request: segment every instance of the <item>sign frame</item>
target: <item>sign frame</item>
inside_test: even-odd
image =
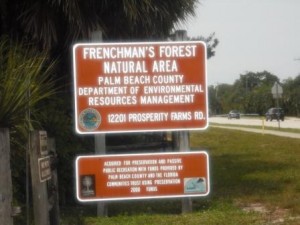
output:
[[[97,202],[114,201],[127,200],[150,199],[175,198],[200,197],[204,197],[210,194],[210,185],[209,156],[206,151],[193,151],[191,152],[179,152],[157,153],[131,154],[100,155],[78,156],[75,161],[76,193],[77,200],[81,202]],[[182,177],[176,178],[181,180],[181,183],[175,184],[163,185],[159,187],[164,189],[162,194],[155,195],[155,192],[147,195],[135,193],[131,194],[127,194],[118,197],[114,196],[108,197],[100,197],[96,195],[97,190],[95,189],[100,189],[103,181],[102,178],[107,175],[102,172],[98,172],[102,175],[96,174],[97,175],[90,173],[86,174],[90,179],[86,181],[83,181],[83,174],[79,173],[80,168],[79,163],[80,160],[96,160],[100,161],[100,159],[124,159],[123,163],[129,160],[139,159],[142,157],[143,159],[147,159],[153,160],[153,158],[161,159],[174,157],[175,158],[182,158],[187,161],[188,160],[200,160],[201,162],[205,162],[204,165],[199,166],[205,168],[205,176],[201,178],[203,178],[205,186],[205,190],[193,192],[186,192],[186,183],[190,178],[186,177]],[[93,197],[82,197],[82,183],[86,183],[86,186],[90,186],[89,190],[93,190]],[[182,189],[183,193],[179,193],[175,194],[169,193],[170,189],[172,193],[172,191],[174,186],[178,185]],[[195,172],[187,168],[186,171],[182,171],[182,173],[191,173],[195,174]],[[121,189],[136,187],[135,184],[130,184],[130,187],[121,187]],[[92,166],[92,163],[88,162],[90,169],[94,170],[96,166]],[[112,195],[115,195],[116,191],[116,187],[112,186],[111,189],[114,190]],[[100,187],[95,188],[97,185],[95,181],[100,182]],[[156,177],[152,179],[160,179]],[[191,179],[199,179],[195,177]],[[201,175],[203,172],[201,170]],[[195,157],[199,157],[198,159]]]
[[[122,133],[127,132],[169,131],[190,130],[206,130],[209,124],[208,107],[207,72],[207,53],[206,44],[202,41],[177,41],[173,42],[142,42],[108,43],[78,43],[73,46],[73,62],[75,125],[76,132],[80,134]],[[199,86],[201,90],[197,93],[181,95],[180,97],[189,97],[193,98],[194,104],[180,103],[176,104],[162,104],[153,106],[147,105],[135,105],[127,106],[128,102],[124,105],[110,106],[92,106],[88,105],[83,107],[80,99],[88,92],[88,87],[96,88],[96,76],[101,77],[107,76],[102,71],[95,72],[96,75],[90,75],[85,68],[96,68],[95,61],[100,65],[105,60],[99,59],[90,59],[86,65],[92,65],[88,66],[81,65],[83,59],[81,58],[84,54],[82,48],[101,48],[136,47],[138,46],[148,48],[153,47],[155,51],[165,46],[184,46],[187,50],[187,46],[195,46],[197,56],[193,57],[178,57],[178,69],[185,68],[184,72],[180,71],[170,72],[170,76],[176,76],[173,74],[180,74],[182,80],[175,85],[183,85],[187,86],[190,85]],[[94,83],[84,86],[79,80],[83,70],[86,76],[93,76]],[[142,117],[152,117],[147,119],[147,122],[129,122],[129,117],[132,115]],[[171,109],[169,114],[163,115],[164,110],[159,107],[171,108],[175,108],[174,116],[179,118],[171,119]],[[128,87],[127,94],[130,94],[129,87],[134,93],[134,88],[144,86],[131,83]],[[119,118],[127,121],[120,124],[114,123],[109,118]],[[85,123],[85,118],[92,116],[93,123]],[[117,75],[124,76],[124,72],[113,74],[108,74],[110,78]],[[133,76],[139,76],[144,73],[133,73]],[[144,58],[145,64],[152,59]],[[153,67],[151,72],[146,75],[153,76]],[[89,69],[90,73],[94,73],[93,69]],[[107,112],[113,109],[115,113]],[[172,56],[171,59],[177,60],[177,58]],[[185,51],[190,54],[191,49]],[[185,79],[190,80],[185,84]],[[163,76],[169,73],[161,73]],[[104,110],[104,116],[101,114]],[[184,117],[189,119],[180,119]],[[100,125],[105,128],[99,128]],[[182,112],[186,114],[182,116]],[[79,58],[80,52],[82,54]],[[176,93],[174,96],[180,94]],[[126,58],[121,60],[127,60]],[[108,59],[113,61],[114,59]],[[97,67],[103,67],[103,65]]]

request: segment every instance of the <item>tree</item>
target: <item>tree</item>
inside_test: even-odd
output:
[[[209,102],[211,103],[211,98],[212,100],[213,106],[212,104],[209,105],[210,109],[211,112],[215,112],[214,111],[219,114],[228,113],[228,111],[232,109],[232,107],[229,103],[230,96],[233,90],[233,89],[232,85],[226,84],[220,84],[216,86],[215,85],[214,89],[210,88],[209,95]],[[214,107],[216,106],[217,108]],[[215,98],[215,102],[214,100]]]
[[[65,137],[69,140],[68,146],[61,144],[60,156],[68,158],[68,163],[73,159],[69,150],[76,148],[80,148],[74,140],[83,139],[74,137],[72,126],[72,111],[71,100],[62,95],[71,95],[69,85],[71,80],[70,71],[70,46],[74,43],[80,41],[88,41],[93,31],[98,30],[102,30],[104,40],[114,41],[129,40],[162,40],[166,39],[174,28],[177,22],[184,20],[190,16],[194,15],[194,10],[198,0],[142,0],[138,1],[134,0],[115,0],[111,1],[103,0],[25,0],[0,0],[0,35],[7,34],[11,40],[22,40],[24,43],[32,45],[36,51],[48,50],[52,58],[60,58],[56,73],[51,76],[62,78],[59,82],[65,86],[65,92],[60,93],[62,96],[59,102],[52,103],[51,111],[58,108],[59,113],[44,113],[40,113],[39,121],[42,122],[44,127],[50,128],[53,133],[61,131],[67,126],[53,128],[55,124],[59,124],[62,120],[69,122],[69,129]],[[54,124],[51,115],[62,115]],[[61,143],[67,139],[62,139]]]
[[[0,41],[0,109],[0,127],[4,127],[12,129],[16,129],[19,125],[23,124],[27,118],[25,113],[29,108],[34,115],[34,106],[51,95],[55,93],[54,84],[54,80],[50,78],[52,70],[54,66],[54,62],[48,62],[47,53],[39,54],[29,49],[25,49],[20,45],[11,43],[7,38],[2,38]],[[47,63],[47,67],[43,66]]]
[[[222,111],[221,103],[219,99],[218,92],[218,88],[220,87],[211,85],[208,88],[209,107],[209,111],[210,115],[217,115],[221,113]]]
[[[255,113],[264,114],[267,108],[272,107],[274,100],[272,99],[271,88],[275,81],[279,81],[278,77],[266,71],[260,72],[246,72],[245,74],[241,74],[239,79],[236,80],[233,85],[227,85],[223,84],[219,85],[214,88],[217,92],[213,94],[219,97],[217,99],[220,103],[221,107],[218,111],[221,113],[228,113],[229,110],[234,109],[240,110],[241,112],[248,113]],[[210,105],[211,109],[216,110],[215,107],[216,103],[213,101],[214,105]],[[214,99],[215,97],[208,96],[210,99]]]
[[[272,103],[272,96],[270,90],[275,81],[279,81],[278,77],[266,71],[260,72],[249,72],[240,75],[240,79],[235,81],[233,86],[235,91],[232,98],[239,98],[240,100],[239,104],[243,107],[240,108],[246,113],[256,113],[263,114],[268,107],[271,107]]]
[[[13,224],[12,211],[12,198],[13,200],[12,187],[11,171],[10,160],[10,153],[9,132],[7,128],[0,128],[0,190],[1,194],[0,215],[0,223],[2,224],[11,225]]]
[[[46,54],[36,54],[20,45],[11,43],[7,38],[2,38],[0,41],[0,141],[0,192],[4,200],[1,204],[0,213],[0,223],[9,225],[12,224],[12,184],[10,159],[11,153],[10,146],[10,140],[9,129],[13,135],[18,131],[17,135],[20,136],[25,132],[29,132],[29,128],[32,124],[27,112],[30,110],[32,114],[35,114],[35,106],[41,101],[53,94],[55,90],[53,87],[54,83],[50,78],[53,63],[47,60]],[[47,63],[47,68],[43,66]],[[14,136],[12,139],[16,140]]]
[[[27,40],[33,41],[43,48],[52,49],[60,49],[64,48],[68,49],[70,44],[76,40],[82,40],[87,39],[92,31],[102,29],[105,38],[110,40],[141,39],[161,39],[165,38],[169,35],[175,24],[181,20],[185,20],[188,16],[193,15],[197,0],[167,0],[163,1],[155,0],[142,0],[138,1],[132,0],[117,0],[113,1],[99,0],[88,0],[84,1],[74,0],[68,0],[64,1],[56,0],[29,0],[25,1],[21,0],[1,0],[0,9],[1,15],[0,34],[8,34],[12,37],[17,38],[25,36]]]
[[[284,89],[283,96],[283,107],[286,113],[291,114],[289,115],[299,116],[300,114],[300,75],[299,75],[293,79],[291,78],[288,79],[283,82],[283,91]]]
[[[73,43],[81,41],[88,41],[93,31],[100,30],[103,32],[103,39],[111,41],[132,40],[162,40],[166,39],[179,21],[183,21],[189,17],[195,15],[195,7],[199,0],[142,0],[138,1],[134,0],[116,0],[112,1],[102,0],[67,0],[63,1],[59,0],[0,0],[0,36],[4,34],[8,35],[10,39],[17,40],[23,40],[43,50],[47,49],[53,58],[60,58],[58,65],[58,76],[60,84],[65,86],[66,93],[69,93],[71,81],[70,70],[70,47]]]
[[[200,36],[191,38],[192,41],[197,40],[204,41],[207,45],[207,57],[208,59],[214,56],[215,56],[215,49],[219,43],[219,41],[216,37],[215,39],[215,33],[210,34],[208,37],[206,37]]]

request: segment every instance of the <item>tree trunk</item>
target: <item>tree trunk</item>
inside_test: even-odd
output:
[[[9,130],[7,129],[0,128],[0,224],[7,225],[13,225],[12,208],[12,182],[11,178],[10,157],[10,143]]]

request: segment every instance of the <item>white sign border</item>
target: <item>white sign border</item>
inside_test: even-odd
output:
[[[155,153],[133,154],[121,154],[99,155],[92,155],[78,156],[75,161],[75,172],[76,192],[76,196],[78,201],[83,202],[95,202],[116,201],[130,200],[151,199],[173,198],[199,197],[204,197],[209,195],[210,193],[210,175],[209,156],[207,152],[205,151],[194,151],[190,152],[175,152],[159,153]],[[80,194],[79,189],[80,191],[79,180],[78,161],[82,158],[96,158],[100,157],[104,158],[109,157],[122,157],[143,156],[150,156],[157,155],[155,156],[164,155],[195,155],[198,154],[203,154],[206,156],[207,160],[207,186],[208,188],[206,193],[202,194],[196,194],[174,195],[152,196],[134,197],[112,198],[102,198],[84,199],[80,198]]]
[[[86,135],[91,134],[99,134],[120,133],[129,133],[144,132],[148,132],[177,131],[200,130],[205,130],[208,128],[209,124],[208,108],[209,108],[208,102],[207,73],[207,52],[206,43],[202,41],[174,41],[170,42],[166,41],[164,42],[125,42],[107,43],[103,42],[81,43],[77,43],[73,45],[73,77],[74,89],[73,87],[74,95],[74,107],[75,125],[75,129],[78,134],[82,134]],[[82,132],[78,126],[78,118],[79,116],[77,112],[77,82],[76,63],[76,59],[75,55],[77,47],[82,46],[90,46],[99,45],[99,46],[103,45],[107,46],[130,45],[151,45],[174,44],[194,44],[192,43],[201,44],[205,46],[205,73],[204,78],[206,83],[205,87],[206,101],[206,107],[205,111],[206,115],[206,126],[199,128],[185,128],[163,129],[151,129],[131,130],[127,130],[105,131],[86,131]]]

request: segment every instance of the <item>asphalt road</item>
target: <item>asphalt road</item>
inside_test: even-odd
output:
[[[298,118],[290,117],[286,117],[284,121],[279,122],[275,120],[271,121],[267,121],[263,118],[260,119],[256,118],[241,117],[241,119],[227,119],[227,117],[211,117],[210,119],[209,117],[210,126],[215,126],[230,129],[236,129],[249,132],[252,132],[268,134],[293,138],[300,138],[300,133],[284,132],[280,131],[280,129],[276,130],[269,130],[263,129],[269,127],[284,128],[288,128],[299,129],[300,131],[300,119]],[[235,127],[225,126],[225,124],[236,125],[240,125],[257,126],[262,127],[258,129],[241,127]]]

